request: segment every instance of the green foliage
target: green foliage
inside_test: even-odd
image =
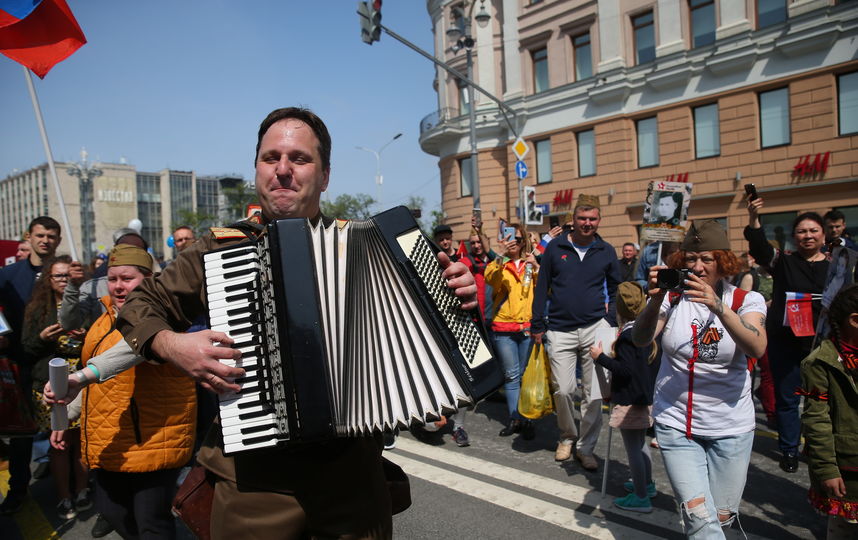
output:
[[[335,201],[328,201],[322,200],[320,204],[322,213],[329,217],[338,219],[359,220],[366,220],[374,214],[372,208],[376,201],[370,196],[366,194],[360,193],[356,195],[342,194],[336,197]]]
[[[194,231],[195,235],[200,236],[207,228],[215,226],[219,226],[218,220],[218,216],[202,212],[195,212],[184,209],[179,211],[179,223],[175,222],[171,224],[171,233],[177,228],[181,226],[188,226]]]
[[[244,218],[246,214],[246,209],[249,204],[253,204],[257,202],[257,197],[254,185],[248,182],[243,181],[238,183],[233,187],[224,187],[222,190],[226,200],[226,204],[227,216],[226,223],[230,223]]]

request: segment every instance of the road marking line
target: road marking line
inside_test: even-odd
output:
[[[631,539],[660,538],[617,524],[558,505],[500,487],[409,458],[401,454],[397,454],[389,458],[404,469],[406,473],[424,480],[527,516],[597,539]]]
[[[27,539],[59,539],[61,538],[47,519],[38,504],[32,496],[28,496],[20,510],[12,516],[16,524],[21,537]],[[8,470],[0,470],[0,492],[5,500],[8,490],[8,486],[9,474]]]
[[[397,440],[397,449],[452,465],[490,477],[578,504],[584,504],[600,509],[604,503],[610,504],[613,498],[607,497],[603,499],[600,492],[576,485],[465,455],[460,453],[421,443],[401,437]],[[669,528],[678,532],[682,530],[676,513],[654,508],[651,514],[635,514],[623,511],[622,513],[662,528]]]
[[[461,453],[422,443],[400,436],[396,442],[396,449],[384,454],[390,459],[398,462],[399,450],[442,463],[448,463],[457,467],[568,501],[571,505],[584,504],[597,509],[598,515],[604,517],[601,510],[604,505],[615,513],[661,528],[669,529],[679,533],[683,530],[677,513],[656,508],[649,514],[635,513],[612,508],[613,497],[602,498],[599,491],[531,473]],[[477,482],[481,482],[461,474],[443,471],[456,477],[456,481],[448,481],[440,484],[451,489],[464,478]],[[421,475],[422,470],[418,468],[413,472],[414,476],[435,483],[434,481]],[[723,531],[731,538],[733,532],[740,533],[735,528]],[[486,483],[494,490],[504,489]],[[748,534],[749,539],[761,537]],[[638,535],[644,534],[639,531],[634,531]],[[572,508],[564,508],[567,513]],[[489,500],[495,504],[506,505]],[[466,494],[471,493],[456,489]]]

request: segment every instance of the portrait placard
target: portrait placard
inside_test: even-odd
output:
[[[645,242],[662,241],[681,242],[684,238],[686,230],[688,211],[692,190],[692,184],[679,182],[660,181],[656,182],[650,182],[644,206],[643,221],[640,238]]]

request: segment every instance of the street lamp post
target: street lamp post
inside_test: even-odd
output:
[[[102,171],[88,163],[86,149],[81,149],[81,162],[71,164],[67,170],[68,175],[78,178],[80,187],[82,243],[83,263],[87,262],[92,258],[94,238],[94,210],[93,183],[94,179],[102,175]]]
[[[377,202],[379,209],[383,209],[381,200],[383,179],[381,167],[381,154],[386,147],[402,136],[402,133],[397,133],[394,137],[377,150],[378,151],[362,146],[356,146],[357,149],[369,152],[375,156],[377,164],[376,172]]]
[[[471,32],[471,19],[477,0],[472,0],[466,5],[467,15],[463,9],[457,6],[452,9],[452,17],[451,26],[446,32],[449,39],[456,42],[452,48],[456,53],[464,47],[466,54],[467,81],[473,81],[473,55],[472,50],[475,44],[475,40]],[[472,187],[473,211],[475,215],[480,213],[480,186],[476,129],[475,93],[473,84],[469,83],[467,88],[469,121],[469,138]],[[475,18],[481,29],[487,25],[490,19],[490,14],[485,10],[484,0],[480,0],[481,7]]]

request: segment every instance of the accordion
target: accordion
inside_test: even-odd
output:
[[[228,334],[242,353],[242,359],[223,363],[245,369],[245,376],[235,380],[242,390],[218,396],[224,452],[229,453],[334,437],[357,436],[430,422],[463,406],[472,405],[501,386],[504,376],[478,321],[458,307],[460,302],[446,285],[433,247],[423,236],[409,210],[400,206],[363,221],[336,221],[328,225],[303,219],[284,219],[270,223],[260,238],[203,254],[210,329]]]

